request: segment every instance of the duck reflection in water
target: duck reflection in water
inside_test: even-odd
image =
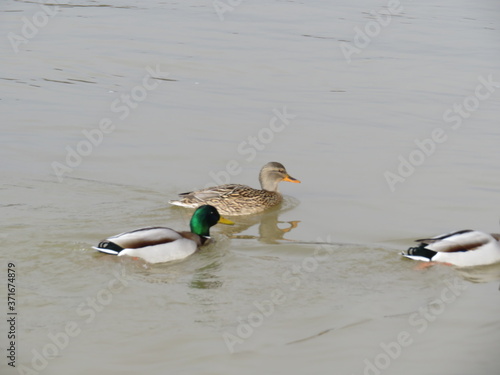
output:
[[[285,234],[298,227],[300,220],[286,221],[282,221],[278,220],[280,214],[291,209],[290,207],[284,210],[278,207],[267,210],[265,213],[256,214],[242,217],[233,218],[235,222],[234,226],[223,228],[219,228],[221,233],[222,233],[233,239],[254,239],[267,244],[277,244],[281,241],[293,241],[284,238]],[[239,234],[258,224],[259,226],[258,231],[258,235]]]
[[[226,215],[233,223],[233,225],[216,228],[221,234],[231,239],[251,239],[268,244],[277,244],[281,241],[294,241],[284,238],[285,234],[298,227],[300,220],[284,221],[278,220],[279,216],[284,213],[291,210],[297,206],[299,201],[292,197],[286,196],[282,203],[261,213],[242,216],[236,216]],[[244,234],[239,234],[258,224],[259,226],[258,231],[258,235]],[[185,211],[186,218],[190,213]]]
[[[294,241],[284,238],[285,234],[296,228],[300,221],[296,220],[292,221],[278,221],[279,214],[283,212],[279,207],[268,210],[264,213],[251,215],[243,217],[231,217],[235,220],[234,225],[221,227],[218,228],[220,234],[231,239],[244,239],[255,240],[267,244],[277,244],[281,241]],[[214,261],[201,268],[197,269],[190,284],[190,288],[201,289],[212,289],[219,288],[222,284],[222,280],[220,280],[219,273],[222,264],[220,260],[220,254],[216,253],[204,254],[207,259],[211,257]],[[259,226],[258,231],[258,235],[253,235],[239,234],[258,224]],[[288,211],[291,207],[287,207],[284,211]],[[284,228],[281,227],[285,224]]]

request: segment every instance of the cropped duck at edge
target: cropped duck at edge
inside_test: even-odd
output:
[[[204,204],[208,204],[216,207],[221,214],[228,215],[245,215],[258,213],[277,205],[284,199],[278,189],[278,184],[282,181],[286,181],[296,183],[300,183],[300,181],[290,176],[283,165],[277,162],[270,162],[263,166],[259,174],[259,181],[262,189],[255,189],[245,185],[235,184],[227,184],[190,192],[179,194],[180,200],[170,200],[169,203],[174,205],[191,208],[195,208]]]
[[[405,254],[403,251],[402,255],[411,259],[429,262],[438,262],[451,264],[460,267],[464,267],[486,265],[500,262],[500,234],[490,234],[474,230],[464,230],[437,236],[432,238],[416,240],[421,244],[417,247],[410,247]]]
[[[210,237],[209,229],[217,223],[234,224],[233,222],[221,217],[216,208],[209,205],[205,205],[198,208],[193,214],[190,223],[191,232],[183,231],[182,233],[166,227],[149,227],[119,234],[108,238],[100,242],[98,246],[93,248],[98,251],[112,255],[138,257],[150,263],[159,263],[182,259],[196,252]]]

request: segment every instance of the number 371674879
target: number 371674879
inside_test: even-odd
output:
[[[16,304],[15,295],[16,290],[15,286],[16,276],[15,264],[13,263],[8,263],[7,278],[8,276],[8,301],[7,299],[8,305],[8,309],[11,311],[15,311]]]

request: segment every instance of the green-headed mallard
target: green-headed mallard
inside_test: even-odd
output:
[[[226,224],[232,224],[234,223],[221,217],[215,207],[209,205],[205,205],[198,208],[193,214],[190,223],[191,232],[178,232],[172,229],[165,227],[149,227],[123,233],[110,237],[105,240],[100,242],[98,246],[93,248],[101,252],[121,256],[129,256],[141,258],[150,263],[159,263],[182,259],[192,254],[210,238],[209,229],[218,222]]]
[[[220,213],[226,215],[245,215],[257,213],[274,206],[278,204],[282,201],[282,196],[278,189],[278,184],[282,181],[286,181],[296,183],[300,183],[300,181],[290,176],[283,165],[277,162],[270,162],[263,166],[259,174],[259,178],[261,189],[255,189],[245,185],[233,184],[222,185],[185,193],[179,194],[180,199],[169,201],[170,204],[176,205],[184,207],[195,208],[205,204],[210,204],[217,208]]]
[[[474,230],[463,230],[438,236],[428,239],[421,239],[416,241],[422,243],[417,247],[412,247],[407,250],[407,253],[401,253],[406,257],[427,262],[438,262],[451,264],[460,267],[486,265],[500,262],[500,234],[489,234]]]

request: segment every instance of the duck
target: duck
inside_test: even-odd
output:
[[[179,232],[167,227],[148,227],[126,232],[112,236],[100,242],[94,249],[100,252],[120,256],[128,256],[142,259],[149,263],[162,263],[185,258],[193,254],[210,239],[210,228],[218,223],[222,223],[230,225],[235,223],[220,216],[216,208],[210,205],[202,205],[194,212],[190,221],[190,232],[185,231]]]
[[[259,213],[280,203],[283,198],[281,194],[278,190],[278,184],[282,181],[297,183],[302,182],[290,176],[283,165],[278,162],[269,162],[261,168],[259,175],[259,180],[261,189],[256,189],[245,185],[237,184],[228,184],[211,187],[204,189],[179,194],[179,200],[173,200],[169,201],[170,204],[190,208],[196,208],[204,204],[208,204],[216,207],[221,214],[235,216]]]
[[[416,247],[410,247],[407,251],[401,254],[405,257],[426,262],[436,262],[445,263],[459,267],[467,267],[487,265],[500,262],[500,234],[490,234],[474,230],[462,230],[444,234],[430,238],[415,240],[421,244]]]

